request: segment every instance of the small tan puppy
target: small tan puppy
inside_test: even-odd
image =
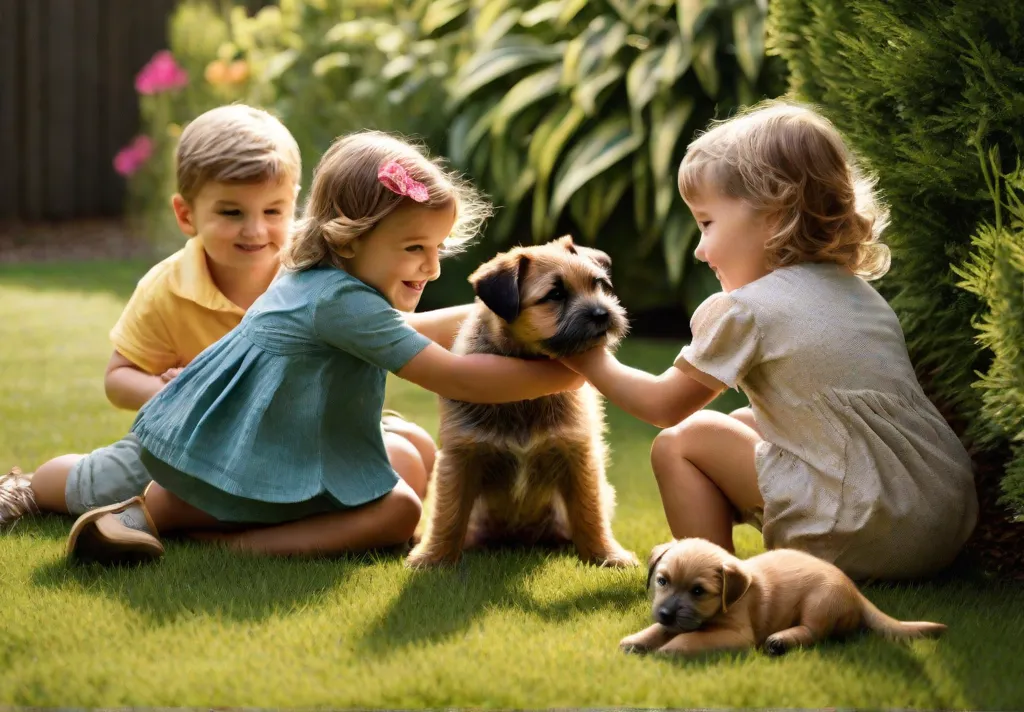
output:
[[[653,593],[652,615],[656,624],[622,640],[619,647],[627,652],[656,652],[664,654],[692,655],[711,651],[762,648],[771,655],[781,655],[793,647],[810,646],[828,637],[838,637],[861,630],[871,630],[892,639],[938,637],[947,629],[945,625],[928,622],[900,622],[883,613],[862,595],[854,583],[838,568],[807,553],[789,549],[773,550],[743,561],[705,539],[690,538],[661,544],[651,551],[647,586]]]
[[[455,563],[465,548],[506,543],[529,546],[573,544],[581,559],[607,566],[639,566],[638,558],[615,541],[610,524],[615,502],[614,489],[606,479],[603,411],[596,391],[587,384],[577,390],[531,400],[494,406],[441,399],[440,449],[428,498],[429,511],[423,536],[405,561],[412,568]],[[529,359],[558,358],[603,345],[613,345],[624,335],[629,324],[610,283],[610,258],[602,251],[575,244],[569,236],[541,245],[515,248],[483,264],[469,277],[478,298],[475,309],[462,326],[452,350],[458,353],[485,353]]]

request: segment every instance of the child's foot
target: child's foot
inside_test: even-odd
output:
[[[106,565],[144,562],[160,558],[165,550],[156,533],[156,528],[141,497],[135,497],[122,503],[94,509],[82,515],[73,525],[67,544],[67,557],[83,563],[94,561]]]
[[[39,512],[36,504],[34,494],[31,488],[31,475],[24,475],[19,468],[13,467],[7,475],[0,475],[0,527],[13,523],[26,514]]]

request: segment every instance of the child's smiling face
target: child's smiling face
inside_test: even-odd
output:
[[[440,258],[445,241],[451,233],[456,219],[454,204],[438,208],[429,208],[412,204],[404,205],[388,215],[371,231],[351,244],[352,255],[345,258],[346,271],[377,290],[399,311],[414,311],[419,302],[427,282],[437,279],[440,273]]]
[[[717,190],[710,188],[686,201],[701,230],[701,237],[694,256],[710,266],[726,292],[732,291],[768,274],[766,244],[773,234],[770,223],[766,216],[756,211],[742,200],[726,196]]]
[[[203,186],[193,200],[187,202],[181,195],[175,195],[172,204],[181,230],[190,236],[201,235],[207,256],[217,267],[235,270],[256,270],[276,268],[281,250],[286,242],[295,211],[296,187],[289,179],[248,184],[233,184],[210,181]]]

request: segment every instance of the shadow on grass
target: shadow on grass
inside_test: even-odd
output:
[[[32,583],[41,588],[64,590],[73,587],[120,601],[141,613],[158,625],[172,623],[180,618],[206,614],[229,621],[257,622],[313,605],[333,595],[358,568],[378,560],[398,559],[398,553],[391,551],[371,552],[356,556],[328,559],[283,559],[241,555],[216,546],[176,540],[163,560],[147,565],[105,568],[99,565],[70,565],[64,558],[42,565],[32,574]]]
[[[625,611],[644,595],[633,579],[617,577],[601,590],[581,592],[570,598],[547,602],[537,601],[527,589],[527,580],[552,556],[575,557],[571,552],[550,552],[510,548],[497,548],[467,552],[457,566],[442,569],[414,571],[399,595],[371,628],[360,644],[365,651],[378,656],[390,655],[395,648],[443,642],[472,630],[486,615],[496,610],[513,610],[554,623],[565,623],[578,616],[606,608]]]
[[[126,302],[131,295],[138,281],[154,263],[142,260],[79,262],[73,263],[38,263],[7,265],[0,265],[0,286],[20,287],[40,291],[55,291],[87,293],[106,292]]]

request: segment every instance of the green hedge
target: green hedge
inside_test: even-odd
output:
[[[879,285],[901,319],[911,354],[927,391],[948,416],[966,430],[967,438],[979,447],[996,448],[1002,436],[985,408],[986,388],[974,388],[979,373],[993,373],[992,342],[977,343],[972,323],[977,315],[1001,313],[986,304],[990,294],[961,288],[952,266],[971,261],[972,236],[983,222],[1005,231],[1011,227],[997,224],[995,206],[977,157],[979,148],[996,148],[996,175],[1013,174],[1015,157],[1024,153],[1024,3],[986,0],[773,0],[770,10],[768,47],[788,62],[790,89],[796,97],[816,103],[840,128],[880,177],[880,185],[892,207],[892,223],[886,237],[893,251],[893,270]],[[1004,490],[1018,506],[1024,506],[1024,498],[1005,481]]]

